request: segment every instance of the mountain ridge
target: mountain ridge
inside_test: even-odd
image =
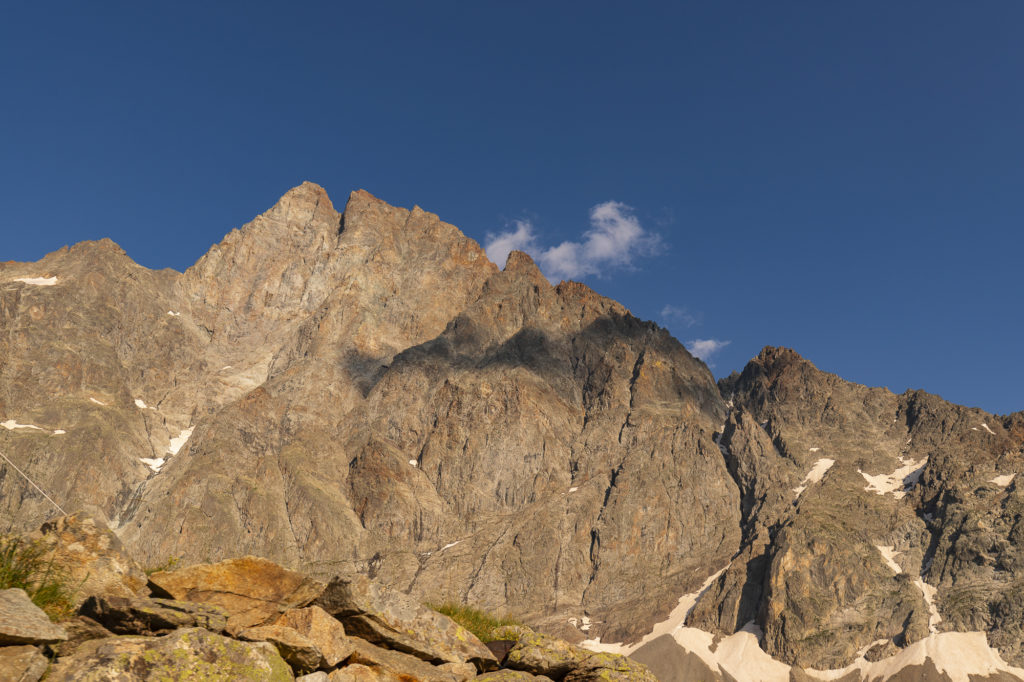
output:
[[[315,575],[357,571],[413,595],[465,601],[517,615],[569,641],[636,642],[724,566],[690,611],[685,624],[730,637],[755,621],[766,653],[803,668],[843,667],[866,645],[885,640],[890,654],[947,628],[985,632],[1012,662],[1024,661],[1013,591],[1020,569],[1015,476],[1024,464],[1024,412],[1000,418],[922,393],[862,387],[821,371],[791,350],[767,347],[739,373],[719,381],[669,333],[577,282],[549,283],[528,255],[514,251],[500,270],[478,244],[430,212],[395,208],[359,189],[339,214],[322,188],[306,181],[244,227],[231,231],[185,272],[145,270],[108,239],[61,249],[34,264],[0,263],[0,416],[0,447],[58,500],[101,513],[143,562],[157,563],[172,555],[190,563],[253,553]],[[3,468],[0,503],[9,529],[32,528],[48,515],[47,503]]]

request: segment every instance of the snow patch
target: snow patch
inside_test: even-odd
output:
[[[134,404],[140,409],[155,409],[155,408],[148,406],[143,400],[139,399],[135,399]]]
[[[58,429],[53,431],[53,435],[62,435],[66,434],[66,430]]]
[[[171,455],[176,455],[191,436],[195,427],[191,426],[189,428],[182,430],[178,436],[171,439],[166,452]]]
[[[414,467],[418,467],[418,461],[415,459],[410,459],[409,461],[408,459],[408,464]]]
[[[12,281],[38,286],[52,286],[57,284],[58,280],[56,276],[46,278],[44,277],[34,277],[17,278]]]
[[[996,476],[988,482],[994,483],[1002,487],[1006,487],[1014,480],[1016,473],[1011,474]]]
[[[140,458],[140,460],[155,472],[159,472],[162,466],[165,462],[165,458]]]
[[[983,422],[981,425],[983,429],[992,435],[996,435],[994,431],[985,423]]]
[[[929,610],[929,631],[932,633],[938,633],[937,624],[942,620],[934,601],[937,588],[925,582],[920,577],[913,582],[921,591]]]
[[[89,399],[92,403],[103,406],[110,406],[106,403],[95,398],[90,397]]]
[[[455,546],[461,542],[461,540],[458,540],[445,545],[439,550],[437,551],[442,551]]]
[[[838,680],[854,671],[859,672],[861,679],[883,680],[889,678],[908,666],[923,665],[928,659],[934,663],[940,675],[944,673],[954,682],[970,682],[971,674],[985,677],[1004,672],[1024,678],[1024,669],[1011,666],[1003,660],[998,652],[990,647],[984,632],[947,632],[933,634],[908,646],[893,656],[873,663],[861,657],[845,669],[825,670],[806,669],[807,674],[822,680]]]
[[[568,493],[573,493],[577,491],[578,489],[578,487],[571,487],[568,491]]]
[[[811,447],[810,449],[809,447],[809,452],[818,452],[822,449],[819,447]]]
[[[38,430],[42,431],[42,428],[31,424],[18,424],[14,419],[10,419],[1,423],[0,426],[2,426],[8,430],[23,429]]]
[[[894,558],[898,552],[896,552],[894,546],[883,546],[875,545],[876,549],[881,553],[886,564],[895,574],[899,574],[903,572],[900,566],[895,562]]]
[[[865,488],[866,491],[874,492],[880,495],[891,494],[897,499],[903,498],[908,490],[914,487],[920,480],[925,466],[928,460],[926,457],[918,461],[911,461],[900,456],[899,460],[902,466],[889,474],[870,475],[858,469],[858,473],[862,475],[868,484]]]
[[[166,314],[170,316],[172,316],[177,317],[181,315],[181,313],[176,311],[168,310]]]
[[[798,487],[792,490],[798,498],[802,493],[810,484],[820,482],[825,474],[831,467],[834,464],[835,460],[828,458],[822,458],[817,460]],[[812,452],[818,448],[811,448]]]

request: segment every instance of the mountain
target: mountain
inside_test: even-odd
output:
[[[716,641],[760,641],[759,654],[786,670],[837,669],[893,659],[957,633],[981,633],[1007,662],[1024,667],[1020,500],[1014,476],[1024,465],[1024,413],[1000,418],[919,392],[896,395],[824,374],[790,350],[767,348],[740,373],[720,382],[663,329],[575,281],[551,286],[528,256],[514,251],[502,270],[489,262],[479,245],[431,213],[392,207],[363,191],[353,192],[340,214],[321,187],[304,182],[257,219],[232,232],[184,273],[143,269],[108,239],[64,248],[35,263],[0,263],[0,453],[0,523],[21,532],[58,512],[14,467],[20,469],[65,512],[82,508],[104,517],[142,564],[210,562],[252,553],[325,580],[338,572],[357,572],[426,601],[454,600],[517,616],[544,631],[598,648],[617,642],[640,658],[656,649],[661,661],[696,655],[711,679],[731,672]]]

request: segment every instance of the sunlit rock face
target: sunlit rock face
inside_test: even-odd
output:
[[[1021,471],[1024,464],[1024,414],[997,417],[920,392],[897,395],[825,374],[791,350],[767,348],[740,373],[719,382],[667,332],[577,282],[551,285],[528,256],[514,251],[499,269],[470,238],[426,210],[397,208],[357,190],[339,212],[321,187],[304,182],[262,215],[228,235],[184,273],[143,269],[110,241],[81,243],[31,263],[0,263],[0,454],[0,522],[8,529],[31,529],[61,508],[106,519],[142,564],[211,561],[253,553],[322,578],[353,570],[425,601],[461,601],[517,616],[550,633],[596,648],[632,653],[663,675],[730,676],[738,680],[810,675],[856,679],[919,669],[956,679],[968,667],[977,675],[1011,674],[1024,663]],[[964,651],[959,669],[936,653],[951,648]]]
[[[589,635],[634,638],[670,611],[680,589],[693,589],[737,551],[740,538],[738,493],[713,438],[727,412],[709,371],[663,330],[576,282],[552,287],[525,253],[512,253],[504,270],[489,262],[479,245],[431,213],[392,207],[360,190],[339,213],[322,188],[308,182],[290,191],[269,211],[227,236],[185,273],[146,271],[110,242],[78,245],[34,263],[0,266],[3,336],[0,446],[62,508],[88,507],[109,520],[135,555],[154,566],[175,555],[187,562],[255,554],[325,576],[344,568],[365,572],[424,599],[459,599],[515,613],[577,640]],[[30,528],[56,510],[11,469],[4,469],[2,505],[11,528]]]

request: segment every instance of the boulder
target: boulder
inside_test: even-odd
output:
[[[48,667],[49,661],[39,648],[31,645],[0,647],[0,681],[7,682],[37,682],[42,676]]]
[[[476,680],[486,680],[489,682],[522,682],[547,681],[551,679],[545,676],[539,676],[533,675],[524,671],[508,669],[503,669],[497,671],[486,673],[477,677]]]
[[[67,634],[67,640],[49,646],[58,657],[70,654],[84,642],[96,639],[101,639],[114,636],[114,633],[108,630],[99,623],[88,617],[80,615],[61,623]]]
[[[121,542],[102,520],[83,512],[55,518],[44,523],[35,536],[51,549],[54,564],[65,572],[68,584],[75,588],[74,605],[79,606],[88,596],[96,595],[132,598],[145,587],[147,582],[145,572],[126,552]]]
[[[90,641],[83,644],[71,655],[60,659],[49,671],[47,682],[98,682],[108,680],[144,680],[149,681],[182,679],[199,680],[248,680],[270,682],[281,682],[294,680],[292,671],[273,646],[264,642],[241,642],[197,628],[180,630],[168,635],[157,637],[124,636]]]
[[[0,590],[0,645],[17,644],[49,644],[67,639],[67,634],[63,628],[52,623],[44,612],[32,602],[25,591],[17,588]]]
[[[327,667],[333,667],[350,656],[354,650],[354,646],[346,634],[342,624],[318,606],[312,606],[306,608],[289,610],[282,614],[275,624],[292,628],[313,643],[320,652]]]
[[[247,628],[270,623],[287,609],[308,606],[323,590],[323,584],[263,558],[248,556],[212,564],[200,564],[169,572],[157,572],[150,576],[151,584],[177,600],[202,602],[220,607],[228,614],[227,632],[235,634]]]
[[[240,640],[268,642],[275,646],[282,658],[298,673],[309,673],[326,666],[324,659],[320,651],[312,641],[292,628],[284,625],[268,625],[249,628],[241,631],[237,636]]]
[[[315,603],[341,621],[348,633],[374,643],[413,655],[430,663],[472,662],[480,672],[497,669],[498,663],[489,650],[475,636],[449,618],[420,604],[409,596],[373,582],[364,576],[334,577]]]
[[[503,662],[504,667],[527,672],[536,675],[542,675],[555,679],[560,679],[579,666],[582,662],[593,654],[586,650],[559,639],[535,632],[523,632],[517,642],[508,653]]]
[[[415,656],[396,651],[384,649],[359,639],[353,638],[355,649],[353,653],[348,659],[348,664],[359,664],[368,668],[381,679],[407,680],[411,678],[423,682],[463,682],[464,678],[440,667],[434,666]],[[359,670],[352,672],[365,676],[366,671]],[[364,677],[356,677],[353,679],[369,679]]]
[[[342,668],[338,669],[330,673],[327,679],[331,682],[403,682],[400,678],[388,670],[381,668],[370,667],[362,664],[353,664]]]
[[[607,653],[594,653],[563,678],[563,682],[587,682],[610,681],[659,682],[657,677],[644,665],[625,656]]]
[[[94,620],[115,634],[142,635],[149,636],[167,634],[177,629],[195,627],[219,633],[224,632],[227,622],[227,614],[218,607],[206,604],[155,598],[127,598],[94,596],[87,599],[80,608],[79,613]]]

